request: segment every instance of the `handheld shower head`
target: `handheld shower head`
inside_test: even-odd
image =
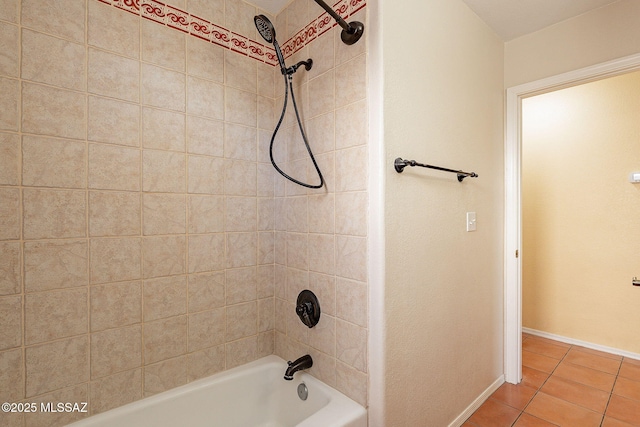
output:
[[[263,15],[258,15],[254,17],[254,22],[258,31],[263,38],[270,44],[275,41],[275,33],[276,35],[275,29],[273,25],[267,17]]]
[[[266,16],[262,15],[258,15],[254,17],[254,22],[259,33],[264,38],[267,43],[273,44],[281,69],[282,74],[287,74],[285,62],[280,48],[276,40],[276,32],[274,27],[270,20]]]

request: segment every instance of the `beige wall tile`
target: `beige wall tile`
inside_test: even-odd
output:
[[[58,0],[54,2],[43,3],[37,0],[22,0],[21,17],[22,25],[36,29],[81,43],[85,41],[85,12],[86,2],[82,0]]]
[[[274,68],[267,64],[258,63],[258,80],[257,85],[258,95],[270,98],[274,98],[275,96],[274,87],[275,89],[275,77]]]
[[[231,160],[225,160],[224,165],[225,170],[224,177],[224,191],[226,195],[249,196],[256,196],[257,192],[257,171],[256,164],[251,162]]]
[[[138,281],[100,285],[91,287],[90,294],[91,332],[95,332],[110,328],[114,328],[136,324],[142,321],[142,300],[141,283]]]
[[[331,387],[336,387],[336,359],[319,351],[314,348],[310,348],[308,353],[312,356],[314,363],[313,367],[309,371],[309,373]]]
[[[368,117],[367,102],[365,98],[363,100],[349,104],[337,110],[335,114],[336,128],[335,132],[336,138],[336,149],[342,149],[360,145],[365,145],[368,140]]]
[[[143,147],[156,149],[180,151],[184,152],[185,148],[185,132],[186,122],[184,114],[148,108],[143,108]]]
[[[85,46],[26,29],[22,29],[22,57],[21,75],[23,79],[29,80],[75,90],[84,90],[86,86],[85,51]]]
[[[140,98],[140,65],[138,61],[95,49],[89,47],[88,60],[88,91],[95,94],[107,96],[127,101],[135,102],[139,102]]]
[[[200,39],[193,37],[187,37],[187,69],[188,75],[214,81],[218,83],[223,83],[224,79],[224,48]]]
[[[317,325],[313,328],[309,330],[309,345],[314,348],[332,357],[336,357],[336,318],[327,315],[323,312]],[[321,310],[323,307],[321,304]]]
[[[19,135],[7,133],[0,133],[0,185],[19,185],[20,181],[20,140]]]
[[[188,303],[188,309],[190,313],[222,307],[225,305],[225,272],[213,272],[215,273],[189,274]]]
[[[144,281],[143,300],[144,305],[143,310],[145,322],[179,315],[187,313],[187,276],[175,276]]]
[[[286,199],[285,203],[286,215],[286,230],[292,232],[305,232],[309,231],[308,224],[309,219],[308,198],[306,197],[291,197]]]
[[[355,192],[353,193],[340,193],[336,195],[336,233],[357,236],[366,236],[367,232],[368,197],[366,192]]]
[[[225,345],[226,361],[226,368],[229,369],[252,361],[257,359],[257,336],[254,336],[229,343]]]
[[[24,278],[25,292],[36,292],[48,290],[83,286],[88,284],[88,244],[86,240],[70,241],[60,241],[24,242]]]
[[[272,199],[275,195],[274,188],[275,171],[271,165],[263,164],[258,162],[257,169],[257,195],[260,197],[268,197]]]
[[[75,188],[85,188],[87,180],[86,162],[87,154],[85,142],[70,141],[25,135],[22,142],[22,185],[29,186]]]
[[[258,300],[258,332],[265,332],[274,329],[275,325],[275,312],[274,297]]]
[[[161,194],[155,194],[145,193],[143,196],[144,235],[186,233],[186,216],[185,195]]]
[[[55,406],[58,402],[71,403],[77,403],[88,402],[88,384],[80,384],[74,386],[58,390],[30,399],[28,401],[35,403],[39,411],[25,416],[26,424],[33,427],[58,426],[63,426],[80,420],[90,415],[87,413],[77,412],[47,412],[40,410],[42,404],[50,404]],[[91,409],[87,406],[88,411]]]
[[[87,335],[77,337],[26,348],[26,398],[69,386],[89,381],[89,344]]]
[[[308,197],[308,210],[314,214],[309,215],[309,231],[313,233],[334,233],[335,229],[335,217],[341,214],[340,212],[335,210],[335,198],[334,194],[323,194],[319,195],[313,195]]]
[[[235,88],[252,93],[257,93],[257,70],[258,62],[247,56],[239,55],[227,49],[224,53],[225,75],[225,82],[226,86]],[[248,23],[253,27],[253,15]],[[251,32],[255,31],[254,27]],[[240,34],[249,35],[244,33]]]
[[[218,346],[209,348],[188,354],[188,380],[191,381],[209,376],[221,371],[225,369],[225,349],[223,344]]]
[[[245,303],[226,307],[226,341],[229,342],[257,334],[257,324],[256,320],[257,308],[257,301]]]
[[[225,21],[224,14],[224,0],[187,0],[187,10],[207,20],[209,20],[218,24],[224,25]]]
[[[335,240],[334,235],[326,234],[309,234],[309,270],[330,275],[335,274]]]
[[[151,106],[165,108],[176,111],[185,112],[186,103],[185,99],[186,95],[186,91],[185,74],[168,70],[147,64],[142,64],[142,100],[143,104]]]
[[[336,282],[336,316],[339,318],[355,324],[362,327],[367,327],[368,323],[368,310],[367,305],[362,303],[368,299],[367,290],[367,284],[346,279],[338,278]]]
[[[2,97],[0,97],[0,130],[18,131],[19,115],[20,85],[18,80],[0,77],[0,93],[2,93]]]
[[[336,65],[341,64],[365,53],[368,43],[368,32],[365,32],[360,42],[350,46],[342,42],[340,38],[341,31],[334,30],[334,31],[328,33],[333,35],[335,40],[335,49]],[[363,23],[367,28],[367,10],[364,9],[349,17],[349,22],[354,21],[358,21]]]
[[[200,117],[187,116],[187,144],[189,153],[199,154],[222,157],[224,153],[223,142],[224,144],[224,125],[222,121],[205,119]]]
[[[220,233],[217,234],[189,235],[189,243],[188,252],[189,260],[189,273],[221,270],[225,268],[225,235]]]
[[[341,362],[336,362],[336,389],[340,391],[357,402],[366,407],[367,405],[367,374],[361,372],[352,368]]]
[[[86,101],[86,95],[81,93],[73,92],[66,90],[24,82],[22,86],[22,131],[24,132],[79,139],[84,139],[86,135],[87,120]]]
[[[226,267],[229,268],[247,267],[257,265],[257,233],[227,233]]]
[[[287,24],[286,28],[287,34],[287,38],[291,37],[309,23],[309,10],[307,2],[300,0],[293,0],[283,12],[286,12]],[[321,10],[316,9],[314,15],[318,15]]]
[[[257,94],[229,87],[225,87],[225,120],[229,122],[255,127],[257,124]]]
[[[219,345],[225,343],[225,308],[218,308],[211,310],[197,313],[189,315],[189,331],[188,348],[189,352]]]
[[[127,14],[116,8],[94,1],[88,1],[88,44],[126,56],[134,58],[139,58],[140,52],[140,34],[139,27],[140,19],[132,14]]]
[[[367,272],[366,268],[367,252],[366,238],[356,237],[336,236],[336,274],[341,277],[362,281],[367,281]]]
[[[257,198],[241,197],[227,197],[225,200],[225,231],[256,231],[257,223]]]
[[[143,150],[143,191],[180,193],[184,192],[186,179],[185,168],[185,155],[180,153],[150,150]]]
[[[145,364],[153,363],[186,354],[187,346],[187,316],[176,317],[152,322],[145,324],[144,343],[144,359]]]
[[[95,379],[131,369],[133,369],[141,366],[142,356],[142,329],[140,325],[135,325],[128,327],[108,330],[91,334],[91,379]]]
[[[366,146],[360,146],[352,148],[336,151],[336,161],[335,165],[336,171],[340,171],[336,175],[336,192],[355,191],[363,191],[367,189],[367,185],[368,173],[366,163],[361,160],[367,158],[367,150]],[[353,168],[352,164],[359,164],[363,166],[357,168]]]
[[[259,358],[274,354],[275,348],[275,330],[271,330],[266,332],[261,333],[258,335],[257,350],[257,358]]]
[[[0,242],[0,295],[9,295],[21,293],[22,285],[21,249],[19,242]]]
[[[265,298],[269,297],[274,296],[275,286],[275,265],[264,265],[257,268],[257,298]]]
[[[275,232],[262,232],[258,234],[258,254],[257,263],[258,265],[273,264],[275,260],[274,244],[275,244]]]
[[[287,283],[286,298],[288,302],[292,303],[296,302],[298,296],[301,291],[309,288],[309,272],[305,270],[295,269],[296,268],[287,267],[286,272],[286,281]]]
[[[129,148],[97,144],[89,144],[89,188],[100,189],[140,191],[140,150]]]
[[[0,19],[5,20],[12,22],[17,23],[19,18],[19,8],[20,0],[0,0]]]
[[[334,90],[335,80],[334,71],[332,70],[310,80],[308,87],[309,94],[308,96],[310,100],[314,100],[309,105],[307,118],[312,118],[325,113],[332,112],[335,108],[335,99]]]
[[[23,193],[24,213],[24,239],[82,237],[86,237],[86,196],[84,191],[70,190],[52,190],[24,189]]]
[[[335,88],[336,98],[335,102],[337,108],[344,106],[355,101],[366,98],[366,92],[367,88],[366,81],[366,55],[361,55],[335,68]]]
[[[257,273],[256,268],[241,268],[226,271],[226,304],[229,305],[255,300],[257,296]]]
[[[147,397],[179,386],[187,383],[187,356],[180,357],[168,360],[149,366],[145,366],[144,371],[144,396]]]
[[[11,77],[18,77],[19,69],[19,34],[18,27],[5,22],[0,22],[0,74]]]
[[[308,243],[308,234],[292,233],[287,233],[287,266],[290,267],[303,270],[307,270],[309,267],[308,252],[309,254]]]
[[[335,316],[336,312],[336,278],[333,276],[310,272],[309,277],[309,289],[315,293],[321,303],[321,307],[322,313],[332,316]]]
[[[231,28],[235,32],[257,40],[255,27],[253,24],[253,18],[256,14],[256,8],[249,3],[225,0],[225,21],[227,28]]]
[[[87,304],[88,300],[88,291],[85,287],[59,291],[50,291],[25,295],[25,344],[29,345],[82,334],[87,332],[88,316]]]
[[[312,69],[309,72],[309,78],[312,79],[334,68],[335,64],[335,55],[334,38],[332,32],[330,31],[325,33],[309,44],[309,55],[314,61]]]
[[[89,194],[89,228],[90,236],[115,236],[140,235],[140,195],[136,193],[126,192],[114,192],[92,191]]]
[[[0,228],[0,240],[16,240],[20,238],[20,190],[11,188],[0,188],[0,223],[3,225]]]
[[[90,382],[91,415],[94,415],[126,404],[142,398],[142,368],[119,373]]]
[[[340,119],[334,117],[334,111],[317,116],[307,121],[307,135],[309,142],[314,154],[319,154],[329,152],[335,149],[336,143],[336,138],[341,138],[342,136],[336,130],[336,121]],[[351,117],[347,117],[345,121],[353,125]],[[303,147],[301,140],[299,138],[298,143],[300,147]],[[302,155],[307,155],[305,149]]]
[[[95,238],[90,240],[90,249],[91,253],[90,264],[90,277],[91,283],[100,283],[129,280],[133,280],[141,278],[141,238],[105,238],[101,239]]]
[[[223,175],[224,165],[224,160],[219,158],[198,156],[190,155],[188,159],[189,176],[188,179],[188,193],[213,194],[222,194],[224,191],[224,180]]]
[[[258,219],[257,228],[259,231],[268,230],[275,230],[275,203],[273,198],[258,198]]]
[[[88,139],[91,141],[101,142],[134,147],[140,147],[140,107],[135,104],[131,104],[111,99],[89,96],[88,103]]]
[[[4,326],[0,330],[0,350],[8,349],[20,346],[22,343],[22,296],[9,296],[0,298],[0,323]]]
[[[337,359],[362,372],[367,372],[367,330],[361,327],[338,319],[336,322],[336,349]]]
[[[255,127],[249,127],[242,125],[238,125],[227,123],[225,123],[224,130],[225,130],[224,141],[224,157],[239,160],[256,161],[257,155],[257,132]]]
[[[224,112],[223,108],[224,96],[224,90],[222,85],[205,80],[193,77],[189,77],[187,81],[188,85],[188,97],[189,99],[187,109],[188,113],[191,114],[220,120],[224,120]]]
[[[24,365],[22,348],[0,352],[0,399],[4,402],[16,402],[20,400],[24,397]]]
[[[142,20],[142,48],[141,52],[142,60],[160,66],[184,72],[186,67],[186,35],[169,27],[161,26],[154,22]]]
[[[188,195],[188,225],[189,233],[210,233],[223,232],[225,219],[224,212],[224,196],[193,195]]]
[[[145,237],[143,240],[143,257],[144,261],[143,268],[143,274],[145,278],[159,277],[168,275],[183,274],[186,272],[186,241],[185,236],[160,236],[156,237]]]

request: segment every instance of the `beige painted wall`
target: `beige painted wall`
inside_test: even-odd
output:
[[[394,0],[381,1],[380,14],[383,29],[384,105],[384,133],[386,178],[385,189],[386,265],[385,426],[446,426],[502,374],[502,313],[503,265],[502,248],[503,196],[503,43],[460,0],[410,1],[399,8]],[[458,184],[455,175],[423,169],[408,169],[401,175],[393,171],[392,160],[398,156],[433,164],[476,171],[480,176]],[[468,210],[477,212],[478,230],[471,233],[465,232],[465,214]]]
[[[630,55],[640,52],[640,3],[636,0],[622,0],[607,6],[584,14],[511,41],[505,44],[505,87],[510,87],[581,68]]]
[[[523,326],[607,346],[640,353],[640,345],[636,326],[640,323],[640,289],[631,286],[631,277],[640,275],[640,267],[637,262],[640,251],[640,222],[636,219],[640,208],[640,186],[628,182],[629,173],[640,168],[640,71],[523,100]]]

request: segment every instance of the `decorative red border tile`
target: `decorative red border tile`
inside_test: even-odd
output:
[[[237,34],[233,32],[230,32],[231,38],[229,46],[233,51],[244,54],[244,55],[248,55],[248,38],[244,36]]]
[[[275,52],[275,49],[271,48],[267,48],[265,55],[265,63],[274,66],[278,64],[278,61],[277,56]]]
[[[179,30],[188,33],[189,27],[189,14],[179,9],[173,7],[167,4],[166,9],[166,18],[165,22],[168,26]]]
[[[366,1],[364,0],[351,0],[350,3],[350,7],[349,16],[351,16],[359,11],[366,6]]]
[[[333,10],[344,19],[348,17],[349,16],[350,8],[350,0],[340,0],[333,6]]]
[[[248,40],[248,56],[263,62],[265,61],[266,51],[265,46],[259,43],[255,42],[251,40]]]
[[[323,13],[316,21],[317,34],[319,36],[330,30],[333,26],[334,22],[332,17],[327,13]]]
[[[140,7],[141,14],[143,17],[159,23],[164,23],[166,18],[165,9],[165,4],[155,0],[142,0]]]
[[[211,26],[211,42],[219,45],[226,48],[230,48],[230,42],[231,40],[230,36],[230,32],[224,28],[216,25],[212,23]]]
[[[123,10],[130,12],[134,14],[139,15],[139,0],[119,0],[118,3],[114,2],[115,6]]]
[[[190,34],[194,36],[205,40],[210,41],[211,37],[212,28],[212,24],[208,21],[193,15],[190,15],[191,20],[189,24],[189,30]]]

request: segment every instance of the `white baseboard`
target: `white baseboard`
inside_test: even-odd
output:
[[[613,354],[633,359],[640,360],[640,354],[627,351],[615,348],[592,343],[562,336],[537,330],[523,327],[522,332],[537,336],[554,340],[573,345],[576,345],[591,349]]]
[[[504,375],[502,375],[493,383],[477,398],[452,422],[450,423],[448,427],[458,427],[462,426],[467,419],[505,382]]]

